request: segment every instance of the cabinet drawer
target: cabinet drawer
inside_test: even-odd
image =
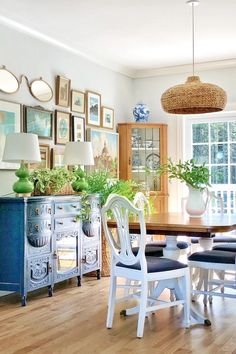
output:
[[[75,214],[79,213],[80,209],[80,202],[68,202],[64,203],[55,203],[55,213],[56,217],[58,215],[62,216],[61,215],[71,214]]]
[[[27,207],[27,214],[28,218],[35,217],[51,217],[52,211],[52,205],[49,203],[29,203]]]
[[[71,229],[79,228],[80,222],[78,219],[77,221],[75,217],[67,217],[65,218],[55,218],[55,226],[54,224],[55,231],[59,231],[58,230],[70,228]]]
[[[45,219],[37,220],[31,219],[33,220],[28,220],[27,225],[27,235],[29,235],[41,233],[46,233],[51,232],[52,227],[51,223],[51,219]]]

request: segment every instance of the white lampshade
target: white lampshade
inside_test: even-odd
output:
[[[5,146],[2,161],[8,162],[17,163],[21,161],[30,162],[39,162],[41,161],[38,137],[36,134],[24,133],[11,133],[6,136]]]
[[[66,145],[64,155],[64,164],[67,165],[94,165],[94,160],[92,146],[91,142],[68,142]]]

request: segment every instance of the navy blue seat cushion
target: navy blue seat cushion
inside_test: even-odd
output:
[[[214,263],[218,263],[235,264],[235,260],[236,254],[232,252],[229,252],[217,250],[205,250],[207,251],[197,252],[196,252],[192,254],[188,257],[188,260],[192,261],[196,261]]]
[[[229,243],[225,244],[221,244],[213,247],[213,250],[227,251],[232,252],[236,252],[236,244],[231,243],[227,244]]]
[[[187,267],[187,265],[174,260],[169,259],[165,258],[150,257],[146,257],[147,263],[147,272],[150,273],[168,271],[185,268]],[[141,267],[139,262],[136,263],[132,265],[126,265],[119,262],[116,266],[126,268],[137,270],[141,270]]]
[[[155,241],[151,243],[147,243],[146,248],[147,246],[150,247],[162,247],[162,248],[166,247],[166,241]],[[190,243],[183,241],[177,241],[177,247],[180,249],[187,249],[190,245]]]
[[[161,257],[163,256],[163,248],[159,247],[151,247],[146,245],[145,252],[145,254],[146,256]],[[137,255],[139,248],[137,247],[133,247],[132,250],[135,256],[136,255]]]
[[[236,237],[224,236],[215,236],[213,239],[213,243],[222,242],[236,243]],[[192,237],[191,239],[191,243],[195,244],[199,243],[199,238],[197,237]]]

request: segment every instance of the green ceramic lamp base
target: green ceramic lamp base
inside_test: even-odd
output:
[[[24,162],[21,162],[21,164],[20,168],[16,171],[15,175],[20,178],[19,179],[19,180],[14,183],[13,187],[13,191],[18,195],[27,195],[31,194],[34,190],[34,187],[33,183],[28,180],[29,174],[29,172]]]

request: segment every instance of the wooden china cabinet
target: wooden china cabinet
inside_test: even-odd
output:
[[[168,211],[168,177],[164,175],[160,177],[157,176],[156,170],[160,164],[166,163],[167,157],[167,124],[145,123],[118,123],[119,141],[119,159],[120,179],[133,180],[140,184],[144,192],[153,199],[154,206],[157,212],[163,212]]]

